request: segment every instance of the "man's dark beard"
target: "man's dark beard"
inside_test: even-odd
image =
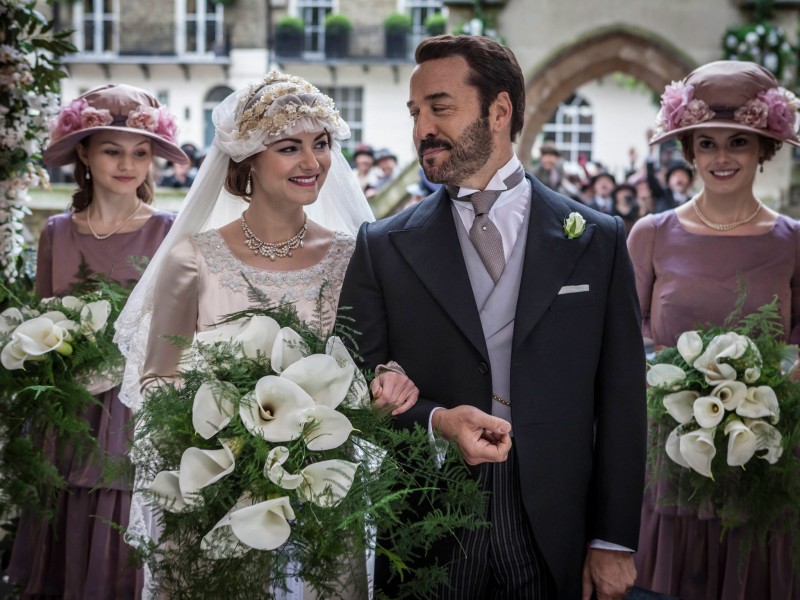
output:
[[[434,138],[426,138],[420,142],[418,150],[419,159],[426,177],[432,182],[448,185],[459,185],[482,168],[492,154],[494,147],[488,124],[488,117],[480,117],[469,125],[453,143]],[[433,148],[443,148],[450,151],[448,158],[438,166],[428,164],[426,160],[422,158],[424,151]]]

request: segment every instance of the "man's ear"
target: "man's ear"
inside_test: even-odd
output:
[[[497,132],[510,127],[513,111],[513,106],[508,93],[505,91],[500,91],[497,96],[490,106],[489,115],[490,127]]]

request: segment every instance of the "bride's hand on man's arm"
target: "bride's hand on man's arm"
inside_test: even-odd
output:
[[[407,375],[394,371],[383,371],[373,379],[370,387],[374,403],[378,407],[390,411],[392,415],[396,416],[405,412],[415,405],[418,399],[419,391],[417,387]]]

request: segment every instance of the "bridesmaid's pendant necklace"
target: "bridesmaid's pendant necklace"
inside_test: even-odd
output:
[[[719,231],[728,231],[752,221],[760,211],[763,206],[760,200],[756,198],[757,205],[755,211],[747,217],[741,220],[723,224],[711,222],[701,211],[698,202],[699,194],[692,198],[692,205],[697,216],[702,223],[712,229]]]
[[[303,224],[298,232],[288,240],[278,243],[272,243],[266,242],[260,239],[252,232],[248,226],[243,211],[242,216],[242,227],[245,237],[245,245],[257,255],[267,257],[272,261],[281,258],[291,257],[293,250],[304,246],[303,240],[307,230],[307,215],[304,211],[304,220]]]
[[[140,198],[139,201],[132,213],[110,232],[106,234],[102,235],[97,234],[92,225],[91,218],[91,203],[87,210],[87,225],[93,237],[98,240],[104,240],[110,237],[119,231],[124,226],[133,219],[139,210],[142,204],[142,200]]]

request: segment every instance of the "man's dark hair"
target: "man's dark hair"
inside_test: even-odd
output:
[[[470,73],[467,83],[477,89],[481,103],[481,117],[488,117],[490,106],[500,92],[508,92],[512,106],[511,131],[511,141],[514,141],[523,128],[525,108],[525,81],[520,67],[514,55],[508,48],[485,36],[450,35],[447,34],[424,39],[417,47],[415,54],[416,63],[421,64],[427,61],[459,56],[465,59],[470,69]]]

